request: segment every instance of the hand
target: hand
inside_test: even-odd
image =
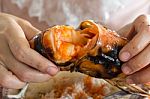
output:
[[[150,82],[150,16],[142,15],[141,15],[131,24],[126,27],[122,30],[121,31],[125,30],[126,29],[121,35],[128,38],[130,40],[128,44],[126,44],[120,52],[119,56],[121,60],[125,62],[122,67],[122,72],[128,75],[129,75],[126,80],[128,84],[129,83],[133,83],[137,84],[142,83],[146,83]]]
[[[23,87],[24,86],[26,82],[42,82],[47,80],[58,72],[58,68],[48,60],[35,51],[31,49],[29,44],[28,41],[38,33],[40,32],[39,30],[34,27],[28,22],[27,21],[17,17],[10,15],[2,13],[0,13],[0,85],[4,87],[18,89]]]

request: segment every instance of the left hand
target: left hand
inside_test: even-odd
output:
[[[4,13],[0,13],[0,86],[7,88],[15,89],[19,89],[25,86],[26,84],[26,82],[34,82],[34,83],[47,81],[48,80],[57,73],[58,73],[59,69],[58,70],[57,66],[47,59],[34,50],[30,48],[29,41],[36,35],[41,31],[39,30],[33,26],[32,25],[32,24],[25,20],[9,14]]]
[[[130,40],[128,44],[125,45],[122,49],[119,54],[120,59],[125,62],[122,67],[122,72],[129,76],[126,78],[126,82],[129,83],[136,83],[134,84],[146,83],[150,82],[150,16],[142,15],[135,19],[135,21],[126,27],[130,27],[128,28],[123,28],[127,31],[123,31],[123,33],[121,35],[129,39]]]

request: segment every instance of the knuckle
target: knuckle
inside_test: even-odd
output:
[[[149,18],[148,17],[148,15],[144,14],[140,15],[139,18],[138,16],[136,20],[137,20],[141,21],[141,20]],[[143,22],[144,21],[142,21],[142,22]]]
[[[140,67],[142,66],[140,62],[137,62],[136,60],[132,60],[127,63],[129,64],[128,67],[129,65],[133,72],[134,72],[142,68]]]
[[[142,67],[142,63],[138,62],[136,64],[136,68],[139,69]]]
[[[41,62],[38,62],[36,66],[37,69],[41,71],[44,71],[45,70],[45,66],[43,66]]]
[[[25,54],[23,50],[21,49],[18,50],[16,55],[17,59],[22,60],[22,58],[23,58]]]
[[[131,42],[127,43],[129,44],[124,48],[124,51],[128,51],[130,53],[130,57],[133,57],[134,56],[140,51],[141,47],[142,46],[135,45],[137,44],[133,41]]]
[[[4,23],[8,25],[9,28],[10,25],[14,25],[11,23],[14,23],[14,19],[10,18],[12,17],[6,16],[4,18],[3,16],[3,21],[6,22]]]
[[[28,21],[23,19],[22,19],[24,24],[31,26],[33,25]]]
[[[143,14],[138,17],[144,19],[148,17],[146,14]]]
[[[5,31],[9,30],[9,28],[13,25],[14,21],[11,17],[6,16],[2,16],[1,14],[0,19],[0,20],[2,24],[1,25],[1,29],[5,30]]]
[[[140,51],[140,48],[133,43],[132,43],[130,48],[128,48],[132,51],[129,53],[134,54],[139,51]]]
[[[23,60],[25,57],[26,53],[26,49],[22,47],[18,47],[17,49],[16,47],[15,55],[18,60],[23,61]]]
[[[32,76],[31,74],[27,72],[23,72],[20,76],[20,80],[22,80],[24,82],[30,82],[30,80]]]
[[[135,29],[140,30],[141,28],[143,27],[141,27],[143,23],[145,23],[148,18],[148,15],[142,14],[143,15],[138,16],[133,23],[135,27]],[[139,28],[140,28],[140,29],[139,29]]]

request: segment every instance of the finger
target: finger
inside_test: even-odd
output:
[[[137,54],[140,50],[142,50],[145,45],[141,42],[143,44],[135,44],[140,42],[135,42],[137,41],[136,40],[138,41],[140,38],[141,40],[144,39],[146,36],[149,37],[148,34],[149,36],[149,30],[150,32],[148,25],[150,22],[149,16],[143,15],[140,16],[134,21],[132,25],[133,25],[129,33],[125,33],[130,35],[127,36],[129,36],[128,39],[130,40],[131,38],[135,39],[130,42],[132,43],[128,42],[130,43],[126,45],[121,51],[119,55],[120,59],[123,61],[127,61]],[[134,37],[137,31],[138,33],[136,37],[133,38],[133,35]],[[130,45],[134,44],[133,45],[133,46]],[[144,46],[140,47],[142,45]],[[146,43],[149,41],[145,42]],[[138,46],[135,45],[140,45]],[[128,51],[129,49],[129,53]]]
[[[5,68],[0,64],[0,85],[6,88],[9,88],[18,89],[22,88],[27,84],[21,81],[14,75]]]
[[[45,73],[47,73],[51,75],[54,75],[59,71],[57,67],[51,62],[47,59],[45,58],[35,51],[31,49],[29,44],[28,41],[27,41],[23,31],[19,25],[14,21],[12,20],[11,24],[12,24],[9,28],[8,30],[7,28],[7,33],[5,35],[8,42],[10,48],[14,56],[20,61],[41,71]]]
[[[41,32],[41,31],[36,28],[29,22],[25,20],[21,19],[20,18],[17,22],[21,27],[23,30],[29,42],[29,40],[30,40],[35,36]]]
[[[2,50],[2,48],[0,51],[1,55],[0,60],[1,58],[0,64],[5,64],[8,69],[12,71],[15,75],[17,75],[18,78],[25,82],[41,82],[49,80],[50,76],[47,74],[45,74],[35,69],[34,69],[23,63],[18,61],[12,54],[9,48],[6,47],[8,47],[6,42],[3,42],[0,46],[1,47],[6,50]],[[4,41],[5,39],[0,37],[0,41],[2,40]],[[1,62],[2,61],[4,62]]]
[[[35,69],[31,68],[28,66],[18,61],[14,58],[13,59],[10,55],[9,58],[5,59],[5,64],[6,64],[8,69],[14,73],[21,81],[26,82],[42,82],[46,81],[50,79],[50,76],[47,74],[45,74]]]
[[[145,25],[149,25],[150,23],[150,16],[148,15],[141,15],[137,18],[136,19],[133,23],[134,27],[137,32],[141,31],[143,28],[142,24],[143,25],[144,24]]]
[[[23,19],[12,15],[6,14],[5,15],[7,18],[8,16],[15,20],[21,27],[23,30],[28,40],[30,40],[36,35],[41,32],[39,31],[41,30],[39,30],[33,26],[32,25],[31,23],[26,20]]]
[[[150,65],[148,66],[146,66],[148,67],[138,72],[134,73],[134,74],[129,76],[126,78],[126,82],[132,84],[142,84],[150,82],[150,75],[149,77],[150,73]]]
[[[131,40],[136,34],[133,24],[129,24],[125,26],[118,31],[116,32],[121,36],[127,38],[129,40]]]
[[[134,57],[124,64],[123,63],[122,70],[125,74],[131,74],[137,71],[138,71],[146,66],[150,63],[150,55],[149,51],[150,49],[150,45],[148,46],[140,53],[136,56]]]
[[[127,61],[136,55],[140,52],[149,44],[150,40],[150,26],[143,24],[143,28],[144,26],[143,30],[142,30],[134,36],[134,38],[128,43],[123,47],[119,54],[120,59],[123,61]]]
[[[150,16],[146,15],[141,15],[137,18],[136,19],[132,24],[128,24],[122,28],[118,31],[116,32],[120,34],[119,35],[124,37],[128,39],[129,40],[130,40],[140,31],[141,31],[142,28],[143,30],[143,25],[142,27],[143,24],[148,25],[149,25],[150,21]]]

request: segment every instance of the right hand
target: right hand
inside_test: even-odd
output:
[[[49,80],[50,77],[56,74],[59,70],[54,64],[47,59],[42,56],[38,53],[32,49],[31,49],[29,44],[28,41],[32,39],[35,35],[40,32],[39,30],[34,27],[27,21],[22,19],[8,14],[0,13],[0,85],[3,87],[17,89],[19,89],[25,86],[26,82],[41,82]]]
[[[142,84],[149,83],[150,81],[150,46],[150,16],[148,15],[140,15],[140,16],[136,18],[133,22],[122,29],[122,33],[120,32],[122,36],[128,38],[129,42],[122,48],[119,54],[120,60],[123,60],[121,61],[125,62],[122,66],[122,70],[124,74],[128,75],[126,79],[126,82],[132,84]]]

